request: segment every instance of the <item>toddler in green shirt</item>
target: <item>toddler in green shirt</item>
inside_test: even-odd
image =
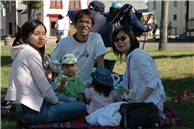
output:
[[[77,61],[76,57],[72,54],[67,54],[63,56],[61,63],[63,71],[64,72],[60,74],[56,77],[55,82],[57,87],[57,91],[58,93],[62,93],[66,95],[67,96],[73,97],[83,102],[84,100],[84,86],[81,82],[79,78],[76,74],[77,66]]]

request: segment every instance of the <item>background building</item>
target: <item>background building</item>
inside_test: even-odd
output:
[[[169,33],[183,39],[184,38],[189,38],[193,36],[194,36],[194,7],[194,1],[169,1],[168,19],[169,31],[170,31]],[[155,21],[160,22],[161,18],[161,1],[157,1],[155,0],[153,1],[148,1],[148,7],[149,11],[153,11],[154,13],[154,20],[157,20]]]
[[[66,36],[69,29],[70,23],[69,19],[67,15],[68,10],[71,9],[82,9],[87,8],[88,2],[87,0],[43,0],[43,8],[41,9],[42,11],[42,20],[46,27],[48,32],[48,36],[55,36],[56,29],[55,26],[56,22],[58,19],[58,15],[60,15],[64,16],[65,22],[65,35],[63,36]]]
[[[5,30],[5,35],[15,36],[14,35],[17,29],[16,20],[16,1],[4,1],[5,11],[6,16],[5,21],[6,21],[5,24],[6,29]]]
[[[1,38],[5,35],[6,25],[6,20],[5,7],[4,3],[1,1],[0,2],[0,17],[1,15],[0,24],[0,34]]]
[[[65,30],[66,36],[68,31],[71,30],[72,26],[68,16],[67,15],[68,10],[71,9],[84,9],[88,7],[89,2],[93,1],[91,0],[42,0],[42,8],[39,9],[35,11],[31,18],[34,19],[40,19],[45,25],[47,29],[47,34],[50,38],[50,36],[55,36],[56,34],[56,30],[55,26],[56,22],[58,19],[58,15],[60,15],[64,16],[66,22],[64,23],[65,25]],[[28,19],[28,10],[26,6],[27,5],[21,4],[22,0],[17,0],[13,1],[1,0],[4,2],[3,3],[0,9],[5,11],[1,11],[1,37],[4,36],[9,35],[14,36],[20,26],[21,27]],[[108,12],[113,2],[117,2],[121,4],[121,6],[125,4],[126,3],[132,4],[134,8],[138,10],[139,9],[143,10],[147,9],[147,7],[146,3],[142,0],[143,1],[127,0],[99,0],[105,4],[105,12]]]

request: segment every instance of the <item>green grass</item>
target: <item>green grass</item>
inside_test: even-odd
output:
[[[183,124],[181,126],[171,127],[171,129],[194,129],[194,102],[190,102],[176,103],[174,102],[173,98],[183,90],[186,89],[191,89],[193,93],[194,91],[194,51],[186,51],[182,50],[172,51],[172,50],[157,52],[159,51],[150,50],[146,50],[155,60],[157,67],[162,79],[163,83],[165,87],[167,97],[167,101],[166,105],[171,109],[179,116],[181,116],[183,120]],[[4,97],[6,90],[8,81],[8,77],[11,66],[11,59],[9,50],[9,46],[2,46],[1,51],[1,97]],[[2,129],[19,129],[14,121],[7,118],[2,117],[1,121],[1,125]],[[115,67],[114,66],[114,71],[120,74],[123,74],[125,66],[125,64],[118,61],[117,60]],[[106,56],[107,59],[117,59],[117,57],[113,54],[111,50],[110,49],[108,53]],[[47,54],[49,54],[53,48],[52,44],[47,49]]]

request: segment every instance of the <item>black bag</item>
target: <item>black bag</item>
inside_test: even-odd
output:
[[[159,115],[158,108],[152,103],[125,103],[121,105],[119,112],[121,113],[122,117],[121,121],[120,126],[129,129],[136,129],[140,127],[142,128],[155,127],[159,127],[160,118]]]

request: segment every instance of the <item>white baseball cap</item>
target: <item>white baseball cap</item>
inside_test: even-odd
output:
[[[72,54],[65,54],[62,58],[61,64],[73,64],[77,63],[77,61],[76,57]]]

